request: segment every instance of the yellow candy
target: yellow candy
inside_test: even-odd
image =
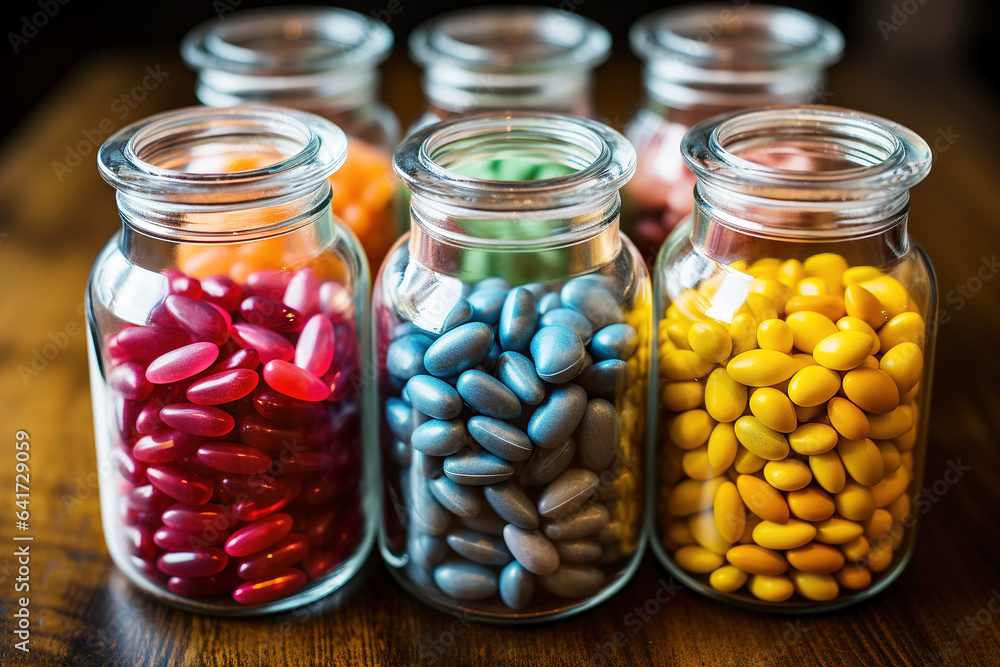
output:
[[[794,569],[789,572],[789,576],[793,583],[795,592],[807,599],[819,602],[834,600],[839,594],[839,586],[835,578],[829,574],[817,574]]]
[[[666,385],[662,396],[664,406],[673,412],[682,412],[699,407],[704,402],[705,392],[705,384],[695,381],[673,382]],[[725,372],[723,368],[713,372]]]
[[[863,521],[871,517],[876,508],[875,500],[869,487],[859,484],[853,480],[849,480],[842,491],[834,496],[835,503],[838,513],[845,518],[854,521]]]
[[[864,322],[875,331],[888,321],[889,316],[879,300],[870,292],[858,283],[847,287],[844,296],[845,308],[848,315]]]
[[[794,346],[803,352],[811,355],[819,342],[828,336],[836,333],[838,329],[832,320],[821,313],[809,311],[804,311],[791,314],[786,317],[786,322],[792,330]]]
[[[787,459],[780,461],[769,461],[764,468],[764,478],[769,484],[782,491],[795,491],[806,487],[812,480],[812,474],[808,466],[798,459]]]
[[[923,319],[917,312],[907,312],[895,316],[880,329],[878,333],[882,350],[890,350],[901,343],[910,342],[915,344],[922,349],[924,345],[925,335],[925,324]]]
[[[761,522],[753,531],[753,539],[756,544],[765,548],[781,550],[791,549],[805,545],[815,537],[817,530],[813,524],[797,519],[790,518],[787,522],[783,523],[772,522],[767,520]]]
[[[721,592],[733,592],[738,590],[743,587],[746,582],[748,577],[747,573],[732,565],[723,565],[712,572],[709,578],[709,582],[712,587]]]
[[[843,490],[846,480],[846,470],[835,450],[809,457],[809,466],[817,483],[826,491],[832,494],[836,494]]]
[[[695,540],[688,527],[687,522],[683,521],[672,521],[667,528],[667,533],[666,537],[676,545],[679,546],[687,544],[693,544]]]
[[[830,426],[820,423],[807,423],[799,426],[787,437],[791,449],[799,454],[807,456],[822,454],[831,450],[836,446],[838,439],[838,433]]]
[[[806,277],[805,269],[800,261],[795,259],[789,259],[784,262],[779,269],[776,278],[783,284],[790,287],[795,285]]]
[[[707,481],[685,480],[674,486],[668,498],[667,509],[670,514],[678,517],[687,516],[711,507],[714,501],[715,495],[719,486],[726,481],[722,476]]]
[[[829,369],[819,365],[814,365],[803,368],[793,375],[788,384],[788,395],[792,402],[799,406],[808,407],[822,405],[835,396],[841,387],[841,378],[839,374]]]
[[[881,454],[873,442],[867,438],[856,440],[841,438],[837,444],[836,451],[844,467],[853,479],[865,486],[873,486],[881,481],[884,474],[884,465]]]
[[[840,585],[851,590],[861,590],[869,587],[872,581],[870,571],[861,565],[851,563],[836,573],[835,577]]]
[[[831,518],[821,521],[815,523],[816,531],[816,540],[828,544],[840,545],[849,543],[862,536],[864,531],[863,526],[859,523],[836,517]]]
[[[703,574],[711,572],[724,564],[724,557],[697,545],[685,545],[676,550],[673,555],[675,562],[683,569],[692,573]]]
[[[713,510],[715,522],[720,535],[727,541],[733,543],[738,541],[742,535],[746,526],[746,509],[739,495],[736,485],[728,481],[721,484],[716,493]]]
[[[671,422],[669,429],[670,437],[674,445],[683,449],[694,449],[706,443],[716,423],[705,410],[695,409],[678,414]]]
[[[791,295],[791,291],[789,287],[771,278],[755,278],[750,284],[749,289],[750,293],[755,293],[760,294],[768,299],[776,310],[770,317],[776,317],[776,313],[786,307],[785,305]]]
[[[901,454],[912,452],[916,444],[917,434],[917,427],[915,426],[902,436],[893,439],[893,443]]]
[[[839,331],[828,336],[819,342],[812,352],[815,359],[820,365],[835,370],[844,371],[858,367],[868,356],[872,347],[872,342],[868,335],[857,331]]]
[[[901,465],[901,454],[894,444],[888,440],[876,440],[875,443],[883,459],[885,474],[895,471]]]
[[[733,379],[724,368],[716,368],[709,376],[705,385],[705,406],[708,413],[714,419],[720,422],[733,422],[746,410],[748,392],[746,386]]]
[[[776,276],[782,264],[782,260],[775,258],[769,258],[765,257],[757,260],[747,269],[746,273],[756,277],[767,278],[771,278]]]
[[[720,363],[728,359],[732,350],[732,341],[726,328],[716,322],[706,321],[692,324],[688,332],[688,341],[691,350],[707,361],[715,363]]]
[[[690,516],[688,520],[689,527],[698,544],[712,552],[722,555],[726,553],[733,544],[724,538],[718,529],[713,511],[707,510]]]
[[[725,471],[725,468],[717,468],[711,465],[708,456],[708,449],[707,445],[703,445],[692,450],[685,451],[682,457],[682,467],[686,475],[690,478],[703,481],[722,475]]]
[[[707,375],[714,367],[712,363],[705,360],[692,350],[677,350],[664,356],[660,362],[659,370],[667,380],[678,381],[693,380]]]
[[[912,502],[908,494],[904,494],[885,507],[892,515],[894,523],[905,523],[911,520],[911,514]]]
[[[868,416],[870,427],[870,438],[878,440],[889,440],[904,435],[914,426],[915,416],[911,407],[907,405],[900,405],[893,410],[884,414],[872,414]]]
[[[877,267],[860,265],[846,269],[842,277],[844,286],[853,285],[876,278],[882,275],[881,271]]]
[[[863,522],[864,530],[864,536],[873,543],[877,543],[884,535],[888,534],[894,522],[891,514],[885,509],[880,508],[874,510],[871,516]]]
[[[803,296],[801,295],[792,297],[785,305],[785,311],[786,315],[804,311],[815,312],[823,315],[834,322],[846,314],[843,300],[838,296],[828,294],[826,295]]]
[[[814,522],[821,521],[829,518],[835,513],[835,505],[831,497],[823,490],[811,485],[803,489],[789,492],[786,497],[791,514],[803,520]]]
[[[739,444],[737,452],[734,458],[733,469],[740,474],[752,474],[758,472],[763,469],[767,461],[751,452]]]
[[[862,368],[848,372],[842,380],[844,395],[864,411],[881,415],[888,413],[895,409],[899,403],[899,394],[897,386],[889,375],[880,370],[868,368]]]
[[[893,552],[890,544],[883,547],[873,547],[869,552],[868,556],[864,562],[873,573],[879,573],[885,570],[891,564]]]
[[[763,519],[777,523],[785,523],[789,518],[789,511],[788,506],[782,494],[764,480],[748,474],[742,474],[737,478],[736,485],[745,506],[752,512]]]
[[[890,505],[904,494],[909,483],[910,476],[905,467],[901,466],[894,471],[888,474],[877,484],[871,487],[872,494],[877,507],[886,507]]]
[[[707,446],[708,463],[713,469],[724,470],[733,465],[740,446],[732,423],[717,423],[711,434]]]
[[[746,305],[757,322],[761,322],[769,319],[773,319],[777,317],[777,310],[773,302],[766,295],[754,292],[751,292],[747,294]]]
[[[798,570],[815,574],[831,574],[843,568],[845,561],[844,553],[834,547],[817,542],[811,542],[803,546],[786,551],[785,556],[791,566]]]
[[[689,332],[691,327],[691,323],[687,321],[671,320],[667,322],[665,331],[668,338],[678,349],[691,349],[689,341]]]
[[[864,412],[853,403],[847,399],[839,397],[834,397],[827,403],[827,414],[831,425],[839,434],[848,439],[857,440],[865,438],[870,434],[870,424]]]
[[[842,283],[842,276],[850,268],[844,256],[834,253],[819,253],[806,259],[802,266],[808,276],[820,276],[827,280],[831,291],[838,291]]]
[[[732,340],[732,354],[735,356],[754,349],[756,346],[756,335],[757,321],[753,314],[746,313],[739,313],[734,317],[729,329],[729,333]]]
[[[783,555],[779,552],[752,544],[741,544],[733,547],[726,552],[725,556],[727,561],[742,571],[756,574],[773,576],[782,574],[788,570],[788,564]]]
[[[908,291],[895,279],[884,275],[868,280],[863,281],[857,284],[874,296],[881,304],[890,319],[910,308]]]
[[[781,602],[790,598],[795,591],[793,583],[788,577],[783,575],[775,576],[754,575],[749,578],[748,588],[753,595],[762,600],[770,602]]]
[[[826,281],[821,278],[815,277],[802,279],[797,285],[796,290],[797,294],[801,296],[813,296],[826,295],[829,293]]]
[[[907,341],[898,344],[885,352],[880,361],[879,367],[884,372],[894,381],[901,395],[905,394],[915,387],[922,374],[924,363],[923,353],[916,343]]]
[[[877,334],[873,328],[867,323],[859,318],[851,316],[845,316],[836,321],[836,325],[840,331],[857,331],[865,334],[870,337],[872,342],[871,355],[878,353],[880,349],[880,342]]]
[[[753,415],[764,425],[769,428],[782,433],[791,433],[797,426],[797,421],[792,403],[786,395],[779,390],[769,387],[764,387],[754,391],[749,401],[749,407]]]
[[[861,536],[839,547],[846,560],[855,561],[862,561],[866,558],[870,548],[870,542],[863,536]]]
[[[875,357],[870,355],[864,360],[859,368],[864,369],[879,370],[879,361]]]
[[[759,348],[779,351],[785,354],[791,353],[794,343],[792,331],[788,324],[784,321],[779,319],[766,319],[761,322],[757,329],[757,343]]]
[[[785,436],[781,433],[766,426],[754,416],[743,416],[735,422],[735,433],[740,443],[753,454],[765,460],[779,460],[785,458],[789,452],[789,445]]]
[[[744,385],[756,387],[764,387],[777,384],[789,379],[797,369],[797,364],[789,355],[773,350],[751,350],[735,356],[727,365],[726,370],[732,378]]]
[[[811,407],[794,406],[797,419],[801,425],[812,420],[816,417],[826,412],[827,405],[823,404]]]

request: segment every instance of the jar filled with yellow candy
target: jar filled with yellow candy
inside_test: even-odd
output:
[[[922,481],[938,292],[929,258],[907,233],[908,189],[928,175],[931,151],[917,134],[885,119],[833,107],[805,106],[759,109],[716,117],[692,127],[682,142],[683,160],[697,177],[694,212],[668,239],[656,260],[654,289],[658,326],[658,358],[654,364],[656,429],[652,430],[653,547],[662,563],[684,584],[710,598],[759,609],[821,612],[864,600],[888,586],[900,574],[912,554],[916,519],[911,502]]]

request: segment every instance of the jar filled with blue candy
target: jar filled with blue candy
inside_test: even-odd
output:
[[[384,496],[380,550],[393,575],[413,594],[431,605],[484,621],[521,622],[565,616],[592,607],[621,588],[637,568],[643,547],[647,372],[652,331],[650,279],[635,246],[619,231],[620,189],[635,171],[635,151],[620,134],[597,122],[560,114],[511,112],[451,119],[415,132],[394,154],[394,170],[411,193],[412,231],[398,242],[383,264],[373,294],[378,405]]]

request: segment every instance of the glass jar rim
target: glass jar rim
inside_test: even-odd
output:
[[[682,138],[681,151],[684,162],[699,179],[763,199],[824,202],[868,201],[897,196],[925,178],[931,168],[932,156],[929,146],[920,136],[902,125],[878,116],[833,106],[801,105],[768,107],[721,114],[694,125]],[[803,171],[771,166],[740,156],[746,148],[776,146],[781,137],[792,138],[822,147],[826,159],[833,157],[852,165],[844,168]]]
[[[535,73],[593,69],[608,58],[611,46],[611,35],[605,28],[592,20],[575,13],[553,8],[526,6],[496,6],[460,10],[444,14],[421,24],[412,33],[409,42],[410,53],[414,60],[424,67],[445,64],[467,70],[488,73]],[[535,54],[519,54],[514,57],[500,49],[482,45],[495,39],[549,47],[548,51]]]
[[[630,28],[630,42],[635,53],[645,60],[655,63],[665,61],[701,70],[710,70],[718,78],[728,72],[730,76],[752,77],[752,72],[783,70],[821,70],[840,59],[843,48],[843,35],[833,24],[812,14],[791,8],[767,5],[751,5],[740,7],[730,4],[682,5],[648,14]],[[739,20],[739,34],[748,28],[759,32],[763,37],[753,49],[744,43],[737,46],[727,45],[722,37],[728,32],[724,19],[732,14]],[[723,28],[715,28],[715,21]]]
[[[415,196],[426,197],[464,210],[514,213],[569,208],[600,200],[615,194],[635,174],[636,152],[623,135],[604,124],[577,116],[550,112],[510,111],[476,114],[448,119],[426,127],[410,135],[395,151],[393,165],[398,178]],[[588,165],[563,176],[524,181],[489,180],[460,174],[439,164],[439,158],[458,142],[479,139],[486,141],[499,139],[516,133],[543,141],[559,142],[579,148]]]
[[[240,12],[222,21],[212,20],[204,22],[187,33],[181,42],[181,54],[188,66],[196,70],[216,70],[241,74],[284,76],[306,75],[361,66],[373,68],[385,60],[391,51],[394,39],[392,31],[380,20],[346,9],[326,7],[300,7],[296,8],[265,8]],[[274,50],[245,45],[247,41],[252,42],[269,39],[295,41],[307,48],[285,55]]]
[[[97,156],[100,175],[121,194],[151,201],[200,205],[230,205],[300,196],[315,189],[343,164],[347,155],[347,137],[340,128],[328,120],[306,112],[263,105],[246,105],[231,108],[189,107],[157,114],[128,125],[111,136],[101,147]],[[175,150],[186,145],[242,135],[293,144],[297,150],[278,161],[258,168],[229,172],[185,172],[158,165],[155,158],[163,151]]]

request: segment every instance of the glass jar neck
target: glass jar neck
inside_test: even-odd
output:
[[[514,73],[485,73],[446,63],[428,65],[423,78],[423,89],[428,102],[440,117],[490,110],[539,110],[568,113],[587,116],[591,115],[592,74],[589,70],[538,74]]]

